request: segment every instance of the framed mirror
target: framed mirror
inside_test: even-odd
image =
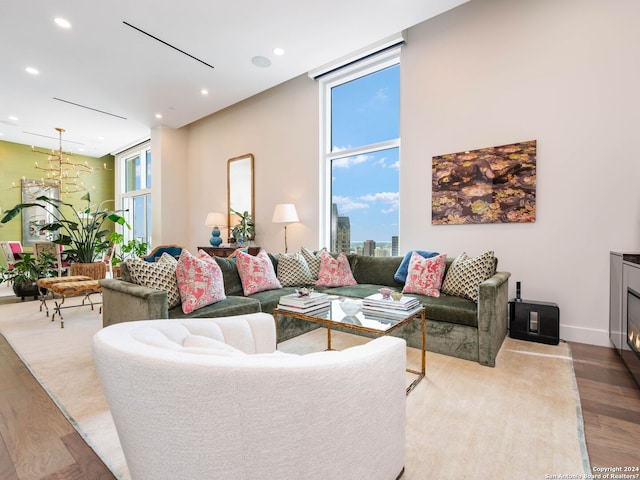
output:
[[[228,160],[227,167],[228,221],[227,223],[229,230],[238,223],[238,216],[231,213],[232,210],[242,213],[248,211],[252,219],[255,221],[254,201],[254,157],[251,153],[232,158]]]
[[[54,218],[52,215],[53,207],[43,202],[36,201],[37,197],[44,196],[59,200],[60,198],[60,184],[57,182],[22,179],[21,183],[22,203],[36,203],[44,206],[44,208],[33,206],[22,209],[22,246],[33,246],[36,241],[50,241],[58,237],[52,231],[40,231],[40,227],[53,222]]]

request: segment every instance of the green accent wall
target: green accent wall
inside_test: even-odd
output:
[[[0,141],[0,205],[3,217],[5,212],[21,202],[21,192],[20,185],[22,177],[33,180],[41,180],[45,172],[35,169],[35,162],[45,164],[47,156],[32,151],[32,146],[8,142]],[[71,159],[75,162],[86,163],[95,169],[93,173],[83,176],[83,184],[88,187],[91,197],[91,203],[96,204],[104,200],[111,200],[115,199],[114,164],[114,157],[109,155],[99,158],[73,154]],[[21,227],[22,223],[21,214],[8,223],[0,225],[0,241],[22,241]],[[86,206],[85,202],[79,201],[85,192],[71,194],[62,194],[62,200],[72,204],[78,208]],[[104,208],[115,209],[114,203],[107,203]],[[44,152],[49,149],[35,147]],[[16,188],[12,188],[12,182],[15,182]]]

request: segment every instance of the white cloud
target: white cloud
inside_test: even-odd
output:
[[[394,164],[389,165],[389,168],[393,168],[398,169],[400,168],[400,162],[399,160],[393,163]]]
[[[382,100],[386,101],[388,97],[387,93],[388,89],[387,87],[381,87],[376,93],[374,99],[378,101]]]
[[[346,213],[351,211],[365,209],[369,208],[369,204],[360,202],[354,200],[350,197],[340,196],[333,196],[332,200],[338,207],[338,211],[340,215],[344,215]]]
[[[354,165],[360,164],[365,162],[372,158],[370,155],[360,154],[362,155],[340,158],[332,161],[332,166],[336,168],[348,168]]]
[[[366,195],[360,197],[361,200],[370,202],[374,202],[391,203],[399,201],[399,192],[380,192]]]

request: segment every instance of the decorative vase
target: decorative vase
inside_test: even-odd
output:
[[[221,231],[220,233],[219,227],[215,226],[212,231],[212,235],[210,239],[210,243],[213,247],[217,247],[222,243],[222,239],[220,236]]]

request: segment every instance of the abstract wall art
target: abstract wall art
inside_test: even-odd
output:
[[[432,224],[439,225],[490,223],[516,223],[535,222],[536,216],[536,139],[512,144],[437,156],[432,158]]]

